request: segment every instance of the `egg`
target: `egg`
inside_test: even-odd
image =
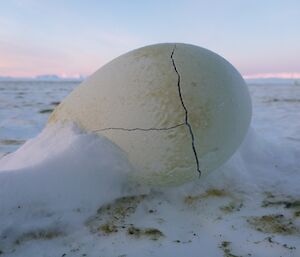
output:
[[[143,47],[120,56],[102,67],[88,78],[69,95],[62,102],[55,110],[49,119],[48,126],[58,123],[66,124],[71,122],[76,124],[87,131],[96,133],[106,137],[120,147],[126,154],[133,167],[131,177],[139,182],[159,186],[168,186],[179,185],[197,178],[210,172],[220,166],[233,155],[245,137],[251,120],[251,102],[247,86],[238,71],[225,59],[209,50],[194,45],[179,43],[165,43]]]

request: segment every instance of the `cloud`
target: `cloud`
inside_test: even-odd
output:
[[[247,75],[243,75],[244,78],[247,79],[265,78],[274,78],[291,79],[300,79],[300,72],[281,72],[279,73],[260,73]]]

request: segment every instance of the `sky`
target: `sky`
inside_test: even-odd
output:
[[[300,78],[300,0],[292,0],[165,0],[106,0],[0,0],[0,76],[31,77],[43,74],[54,74],[64,77],[88,76],[109,61],[124,53],[142,46],[158,43],[171,42],[179,42],[192,44],[207,48],[221,55],[235,66],[245,78],[266,77]]]

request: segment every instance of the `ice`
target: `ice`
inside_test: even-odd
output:
[[[290,138],[296,138],[299,134],[299,103],[288,99],[299,99],[300,88],[296,86],[280,85],[251,85],[250,90],[254,104],[254,116],[251,129],[240,148],[227,163],[210,174],[180,187],[164,188],[148,188],[129,179],[131,167],[121,149],[105,138],[83,131],[72,124],[55,126],[42,131],[38,136],[28,141],[15,152],[0,158],[0,252],[4,256],[106,256],[221,256],[252,256],[259,257],[300,256],[299,244],[300,214],[300,142]],[[274,102],[274,98],[280,99]]]
[[[262,84],[254,84],[249,86],[252,96],[254,111],[253,121],[252,123],[257,133],[262,134],[264,138],[268,139],[269,141],[281,144],[286,144],[289,146],[293,146],[299,149],[300,143],[300,113],[299,109],[300,105],[300,86],[295,85],[281,84],[268,85],[268,84],[260,85]]]
[[[59,81],[55,82],[51,81],[40,81],[36,80],[30,81],[16,81],[12,80],[8,81],[0,81],[0,156],[14,151],[25,141],[37,135],[43,128],[48,118],[49,113],[45,112],[45,110],[51,110],[74,88],[80,83],[77,81]]]

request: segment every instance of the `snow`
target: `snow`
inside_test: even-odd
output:
[[[240,148],[228,162],[218,169],[192,182],[179,187],[151,188],[129,179],[132,170],[124,152],[106,138],[82,131],[73,124],[53,126],[43,130],[37,137],[28,141],[15,152],[0,158],[0,253],[4,256],[129,256],[252,256],[259,257],[300,256],[300,217],[300,173],[299,169],[300,143],[296,138],[299,134],[299,102],[294,101],[299,98],[300,87],[291,86],[253,85],[250,89],[254,104],[254,116],[251,129]]]
[[[0,81],[0,157],[5,154],[14,151],[27,140],[37,135],[43,128],[47,120],[49,113],[74,87],[78,85],[78,82],[62,81],[53,82],[49,81],[16,81],[18,80],[4,81]]]

